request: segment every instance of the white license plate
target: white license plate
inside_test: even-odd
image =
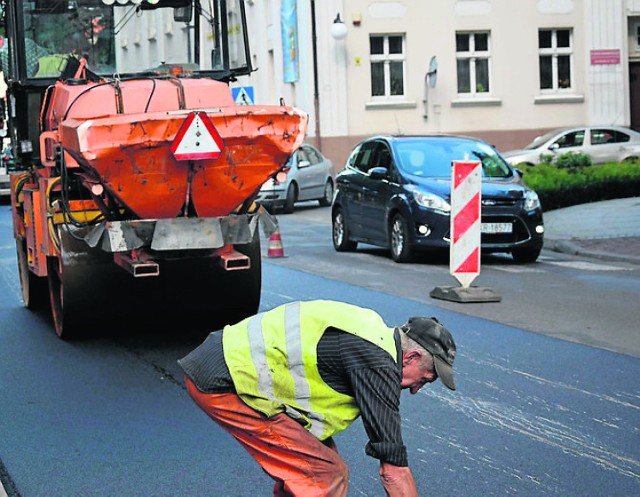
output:
[[[495,234],[512,233],[513,229],[513,225],[510,223],[481,223],[481,232],[487,234]]]

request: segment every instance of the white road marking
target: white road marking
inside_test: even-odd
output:
[[[629,271],[633,269],[629,267],[625,267],[594,263],[585,261],[546,261],[547,264],[555,265],[579,270],[592,271]]]
[[[538,269],[537,267],[521,266],[489,266],[494,269],[505,272],[512,273],[522,274],[527,273],[541,273],[545,272],[544,269]]]

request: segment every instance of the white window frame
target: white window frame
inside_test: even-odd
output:
[[[539,57],[544,56],[550,56],[552,60],[552,88],[540,88],[541,94],[558,93],[569,93],[574,91],[574,77],[575,73],[574,68],[573,39],[573,28],[539,28],[538,33],[542,31],[551,31],[551,48],[540,48],[538,45],[538,53]],[[561,88],[559,84],[558,65],[558,56],[569,56],[570,85],[565,88]],[[558,31],[569,31],[569,47],[557,47],[557,35]],[[539,65],[539,79],[541,69]]]
[[[458,92],[458,95],[466,97],[473,96],[487,96],[491,95],[491,91],[493,86],[491,64],[491,36],[490,31],[483,31],[479,30],[474,32],[467,31],[456,32],[456,35],[465,35],[469,37],[469,51],[464,52],[456,50],[456,61],[461,60],[465,60],[469,63],[470,85],[469,92]],[[476,61],[479,59],[487,60],[488,74],[489,91],[481,92],[477,91],[476,70]],[[487,50],[475,50],[475,34],[487,34]],[[458,86],[456,80],[456,90]],[[458,74],[455,75],[459,78]],[[457,66],[456,71],[457,74]]]
[[[370,69],[373,63],[378,63],[382,62],[384,70],[383,74],[384,80],[384,95],[372,95],[373,88],[370,88],[371,99],[373,102],[388,101],[404,101],[407,97],[407,75],[406,42],[406,33],[371,33],[369,37],[383,37],[383,54],[370,54]],[[390,62],[402,62],[403,95],[391,95]],[[398,36],[402,37],[402,53],[398,54],[389,54],[389,37],[396,37]]]

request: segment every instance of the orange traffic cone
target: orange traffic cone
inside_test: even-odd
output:
[[[273,258],[280,257],[284,257],[284,251],[283,247],[279,228],[276,228],[276,231],[270,236],[268,248],[267,257]]]

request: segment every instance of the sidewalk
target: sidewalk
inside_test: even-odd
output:
[[[544,213],[545,229],[545,248],[559,252],[588,256],[604,260],[630,262],[640,265],[640,197],[590,203],[573,206]]]

